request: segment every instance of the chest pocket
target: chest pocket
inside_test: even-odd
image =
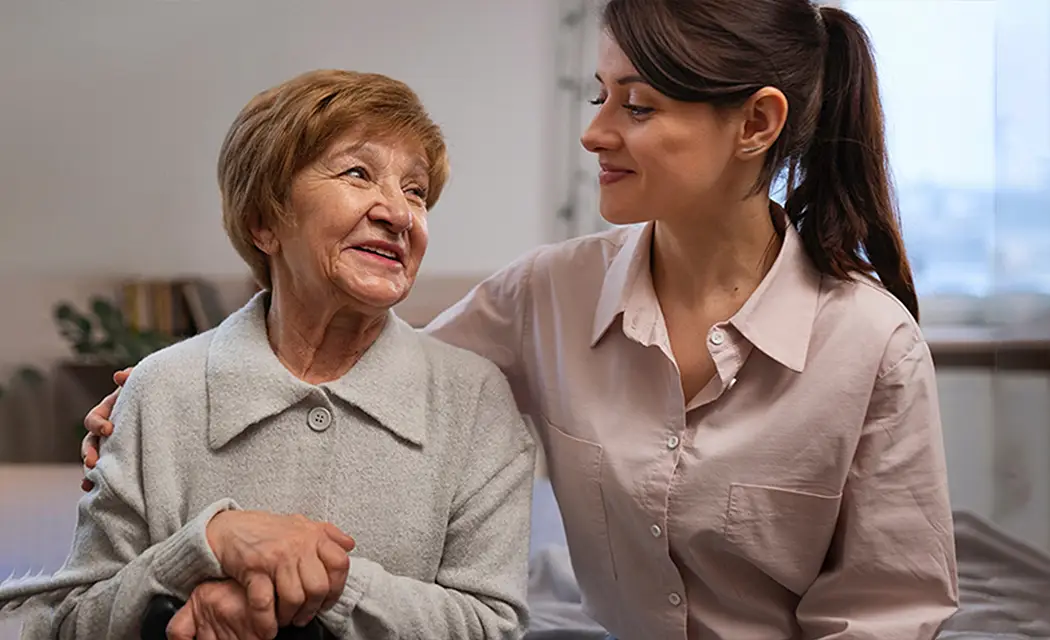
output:
[[[836,527],[842,495],[824,495],[802,491],[765,486],[735,483],[730,486],[730,496],[726,514],[725,537],[732,550],[799,597],[808,589],[820,572],[823,565]]]
[[[575,437],[546,422],[548,474],[563,517],[566,536],[574,571],[583,593],[602,593],[607,590],[609,582],[617,578],[607,528],[607,520],[601,484],[602,478],[603,449],[601,445]]]

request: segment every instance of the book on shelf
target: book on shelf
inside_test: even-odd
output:
[[[203,279],[180,279],[176,280],[144,280],[125,283],[122,289],[122,311],[126,324],[139,331],[153,331],[179,338],[187,337],[210,330],[223,321],[227,314],[222,305],[216,288]]]

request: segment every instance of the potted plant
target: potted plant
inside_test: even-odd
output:
[[[78,365],[102,365],[117,369],[132,366],[148,355],[175,342],[176,338],[156,331],[141,331],[129,326],[125,321],[121,312],[114,304],[104,298],[96,297],[89,301],[89,314],[81,313],[70,303],[60,303],[55,307],[54,318],[61,334],[70,345]]]
[[[145,331],[129,326],[119,308],[110,301],[100,297],[89,299],[88,312],[82,312],[71,304],[63,302],[55,306],[53,315],[60,333],[70,346],[74,358],[59,365],[58,373],[72,379],[85,402],[93,402],[111,392],[114,388],[112,376],[118,370],[135,365],[148,355],[176,342],[177,338],[155,331]],[[66,409],[77,421],[78,439],[84,432],[79,420],[90,404],[82,407],[71,401]]]

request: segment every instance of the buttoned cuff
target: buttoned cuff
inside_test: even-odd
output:
[[[224,572],[207,539],[206,531],[208,523],[216,514],[229,510],[240,510],[235,502],[229,499],[223,499],[212,504],[204,510],[170,537],[158,545],[153,563],[155,578],[161,588],[186,600],[195,587],[204,581],[225,578]]]
[[[328,610],[320,613],[319,617],[324,627],[339,637],[344,636],[351,616],[370,588],[375,577],[385,572],[381,565],[365,558],[357,557],[351,557],[350,569],[343,592],[334,605]]]

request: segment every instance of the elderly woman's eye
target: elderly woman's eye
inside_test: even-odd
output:
[[[367,180],[369,177],[368,171],[365,168],[358,166],[345,170],[342,175]]]
[[[420,187],[414,187],[407,190],[406,192],[419,198],[420,200],[425,202],[427,197],[427,191]]]

